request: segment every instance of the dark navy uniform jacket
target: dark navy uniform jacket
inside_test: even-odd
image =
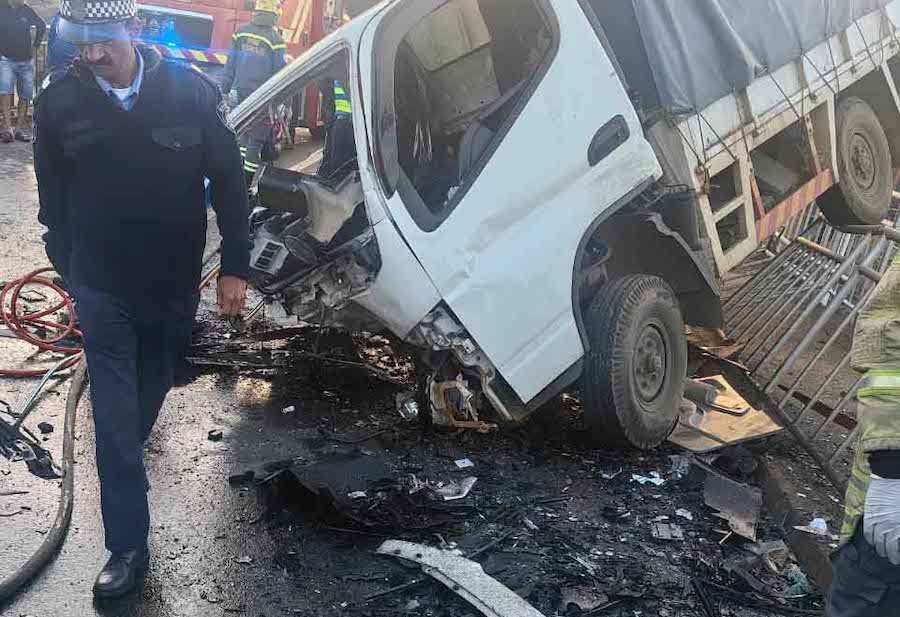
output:
[[[226,92],[233,90],[237,91],[241,100],[254,91],[272,76],[283,68],[286,62],[285,57],[286,44],[273,27],[249,23],[237,30],[233,36],[233,45],[229,55],[221,87]]]
[[[102,290],[126,300],[149,301],[183,297],[198,285],[206,236],[207,219],[204,196],[204,178],[210,179],[212,199],[222,237],[221,274],[247,278],[249,271],[248,203],[241,158],[233,131],[226,122],[220,91],[210,79],[187,65],[164,60],[151,48],[138,48],[144,60],[143,82],[136,104],[127,112],[99,88],[90,70],[78,61],[59,76],[53,75],[49,86],[36,101],[34,157],[40,200],[39,221],[49,229],[44,236],[48,256],[58,272],[76,284]]]

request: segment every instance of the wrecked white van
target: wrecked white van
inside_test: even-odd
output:
[[[720,2],[731,31],[710,37],[704,6],[674,0],[605,2],[601,0],[395,0],[380,4],[347,24],[275,76],[234,111],[231,118],[252,159],[254,285],[285,313],[306,322],[369,330],[383,326],[418,348],[432,373],[427,390],[433,407],[450,423],[476,420],[490,408],[499,420],[516,422],[579,379],[586,417],[600,444],[652,447],[664,440],[677,421],[687,363],[684,324],[719,327],[718,278],[761,245],[783,237],[786,225],[817,197],[826,215],[844,223],[880,221],[891,195],[892,159],[885,131],[900,130],[896,108],[891,67],[898,49],[882,26],[893,18],[896,3],[868,0],[833,14],[821,33],[790,9],[749,23],[739,0]],[[293,124],[308,93],[319,93],[327,137],[271,147],[271,133],[295,134]],[[821,45],[828,44],[832,78],[800,67],[783,30],[801,32],[810,62],[825,66]],[[780,64],[742,72],[731,84],[710,63],[750,63],[758,45]],[[349,98],[353,114],[337,113],[333,98]],[[865,48],[846,36],[851,27],[868,36]],[[873,40],[884,63],[871,61]],[[829,48],[843,32],[840,49]]]

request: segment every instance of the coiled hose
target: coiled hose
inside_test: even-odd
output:
[[[0,293],[0,315],[5,326],[20,339],[41,350],[59,353],[70,356],[49,369],[0,369],[0,376],[13,377],[45,377],[20,414],[17,424],[21,424],[50,374],[77,365],[66,401],[63,442],[61,495],[54,522],[39,547],[23,565],[0,582],[0,606],[7,601],[43,569],[58,551],[66,536],[71,518],[74,500],[74,456],[75,426],[78,404],[87,382],[87,371],[81,347],[59,346],[64,339],[74,335],[80,337],[81,333],[75,329],[75,315],[72,300],[63,289],[41,274],[52,272],[52,268],[42,268],[34,271],[6,285]],[[45,287],[59,296],[60,301],[49,308],[35,313],[26,313],[20,302],[21,291],[27,286]],[[68,324],[61,324],[45,318],[63,308],[69,312]],[[49,329],[57,334],[47,339],[39,338],[27,330],[28,326]]]
[[[81,337],[81,333],[75,329],[75,317],[74,306],[71,299],[66,292],[52,281],[39,275],[49,272],[53,272],[53,268],[42,268],[31,272],[23,277],[7,284],[0,292],[0,307],[3,324],[20,339],[42,350],[71,356],[70,360],[58,368],[61,370],[73,366],[80,360],[82,352],[81,347],[59,346],[60,342],[73,335]],[[36,313],[26,313],[20,302],[21,291],[27,286],[35,286],[48,288],[61,298],[59,302],[48,308]],[[37,377],[44,376],[48,369],[0,369],[0,376],[13,377]],[[55,331],[56,335],[46,339],[37,337],[27,330],[25,326],[38,327]],[[68,311],[68,323],[64,325],[45,318],[64,308]],[[9,309],[6,309],[7,299],[9,299]]]

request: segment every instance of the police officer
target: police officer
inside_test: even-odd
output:
[[[851,353],[852,367],[865,375],[858,393],[857,417],[860,436],[846,494],[841,545],[833,558],[834,576],[826,607],[826,617],[883,617],[900,614],[900,257],[896,257],[876,287],[870,302],[858,316]]]
[[[228,105],[236,106],[272,76],[284,67],[286,46],[276,27],[279,11],[278,0],[257,0],[251,22],[239,28],[233,36],[233,43],[222,81],[222,90],[228,94]],[[259,168],[263,148],[271,137],[271,124],[259,123],[242,136],[240,146],[244,161],[244,167],[249,182]]]
[[[140,27],[133,0],[63,0],[60,4],[59,36],[79,47],[80,57],[61,74],[55,74],[36,104],[34,158],[40,198],[39,220],[46,226],[46,250],[56,270],[67,279],[75,297],[89,370],[105,541],[111,556],[95,581],[94,594],[102,598],[121,596],[132,588],[148,564],[149,511],[142,449],[173,381],[175,366],[188,344],[198,300],[198,285],[206,237],[204,177],[209,178],[222,240],[221,273],[217,281],[218,303],[223,314],[237,315],[244,306],[249,257],[248,206],[236,137],[225,119],[219,87],[188,65],[163,60],[155,51],[134,44]]]

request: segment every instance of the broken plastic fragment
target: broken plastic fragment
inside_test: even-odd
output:
[[[832,535],[829,531],[826,519],[816,517],[812,519],[808,525],[802,526],[795,526],[794,529],[815,535],[832,537]]]
[[[477,477],[468,477],[456,482],[452,482],[433,490],[437,495],[441,496],[444,501],[449,501],[461,499],[466,497],[477,482]]]
[[[408,422],[417,419],[419,415],[419,406],[415,399],[416,395],[414,392],[401,392],[396,395],[396,404],[397,410],[401,417]]]
[[[253,558],[249,556],[242,556],[236,558],[235,561],[240,564],[250,564],[253,562]]]
[[[676,515],[689,521],[693,521],[693,516],[691,512],[683,508],[678,508],[675,512]]]
[[[463,469],[475,467],[475,464],[468,458],[459,459],[454,461],[458,469]]]
[[[367,496],[366,492],[364,491],[354,491],[347,494],[350,499],[359,499],[366,498]]]
[[[632,474],[632,481],[638,482],[643,485],[650,483],[656,486],[659,486],[665,483],[665,479],[662,478],[658,472],[654,471],[648,476],[644,476],[637,474]]]

